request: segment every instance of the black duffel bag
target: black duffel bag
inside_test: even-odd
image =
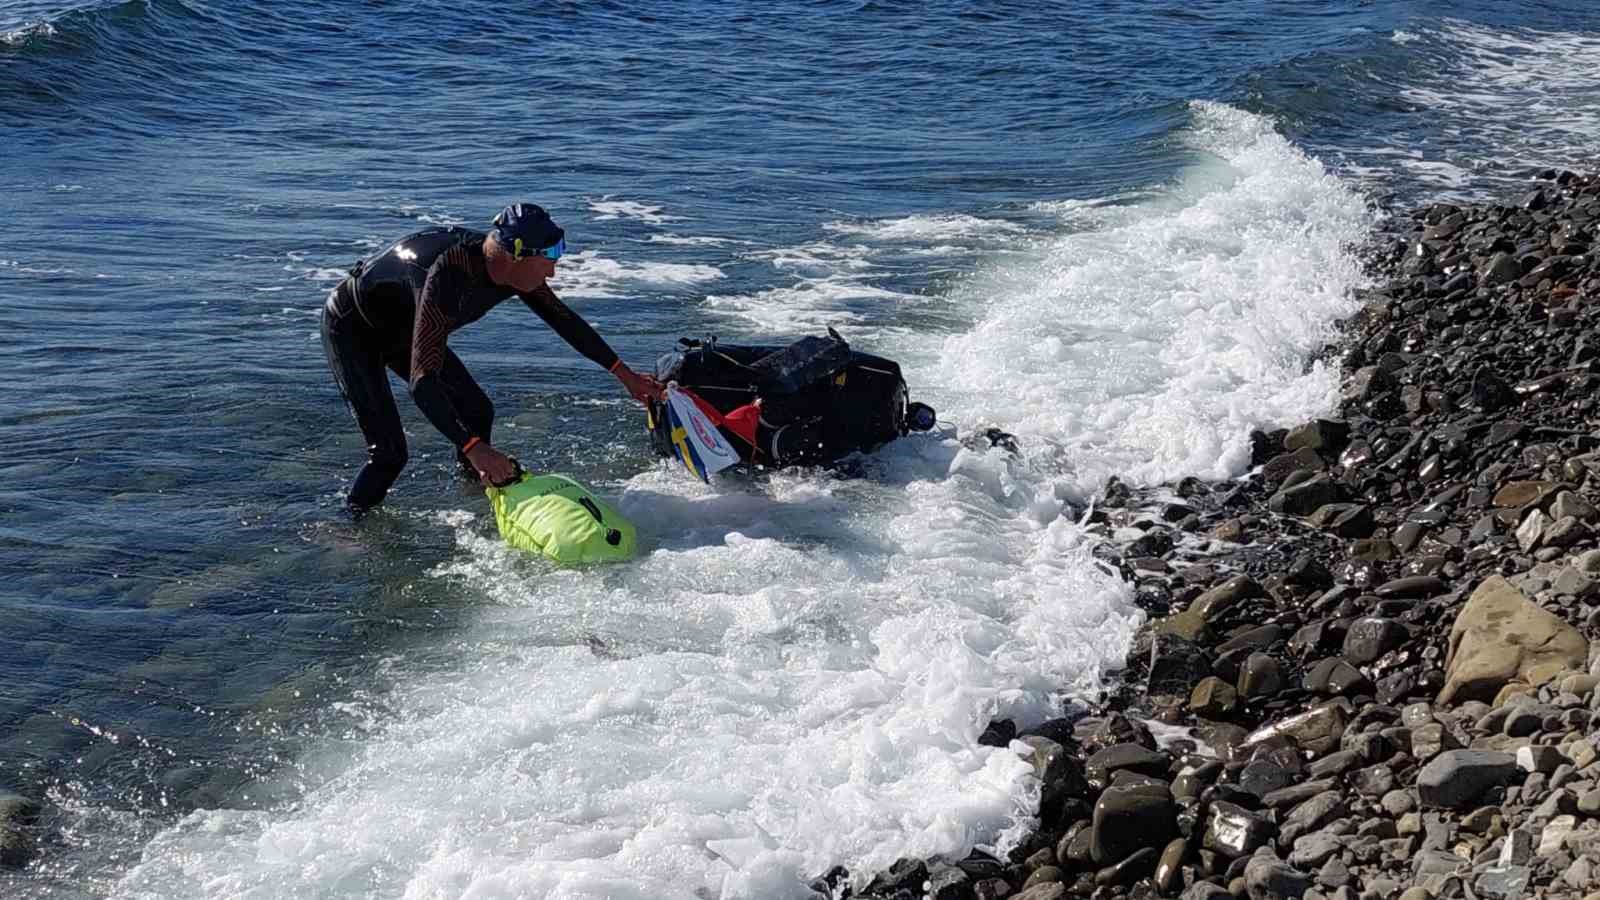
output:
[[[682,338],[679,350],[661,357],[655,375],[695,394],[723,415],[759,402],[759,420],[752,436],[723,425],[720,430],[746,463],[774,466],[827,464],[854,452],[869,452],[911,430],[925,430],[935,423],[932,409],[911,402],[897,362],[855,350],[830,329],[827,337],[806,337],[787,345],[738,345]],[[652,403],[648,409],[652,443],[659,454],[669,457],[675,453],[664,411]]]

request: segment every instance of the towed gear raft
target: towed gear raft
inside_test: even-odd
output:
[[[500,534],[508,545],[522,550],[541,553],[559,563],[570,565],[622,561],[634,557],[637,548],[636,529],[623,516],[580,484],[562,475],[535,475],[522,473],[519,478],[505,485],[486,488]]]
[[[937,424],[934,409],[911,401],[899,365],[892,360],[854,350],[830,327],[827,337],[806,337],[786,346],[725,344],[681,338],[679,351],[661,357],[655,376],[670,388],[665,402],[647,402],[647,423],[655,451],[662,456],[677,456],[703,480],[719,463],[695,458],[701,441],[688,439],[698,417],[680,401],[685,395],[716,431],[743,463],[773,467],[830,464],[854,452],[870,452],[911,431],[925,431]]]

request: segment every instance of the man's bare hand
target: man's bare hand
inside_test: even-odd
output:
[[[514,479],[517,473],[517,466],[513,461],[486,443],[479,442],[467,454],[467,458],[477,472],[484,486],[502,486]]]
[[[664,388],[655,378],[635,372],[624,363],[617,368],[615,375],[632,397],[641,404],[651,399],[660,401],[664,394]]]

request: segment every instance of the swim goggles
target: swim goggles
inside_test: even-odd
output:
[[[553,245],[545,248],[537,248],[525,245],[523,238],[515,238],[513,242],[512,251],[514,257],[519,259],[542,255],[551,260],[559,260],[565,252],[565,242],[563,238]]]

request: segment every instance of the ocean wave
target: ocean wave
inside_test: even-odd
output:
[[[1350,97],[1341,113],[1360,123],[1346,138],[1334,140],[1313,133],[1309,138],[1328,147],[1330,154],[1347,161],[1344,170],[1385,183],[1399,182],[1407,190],[1427,190],[1433,198],[1470,200],[1515,188],[1532,172],[1545,168],[1581,168],[1593,162],[1595,141],[1600,141],[1600,85],[1589,74],[1600,69],[1600,34],[1500,27],[1457,20],[1416,23],[1353,60],[1330,60],[1319,69],[1331,95]]]
[[[1240,473],[1249,458],[1245,437],[1252,427],[1307,417],[1329,404],[1337,379],[1326,370],[1304,371],[1304,360],[1331,335],[1332,321],[1354,309],[1350,290],[1363,282],[1359,265],[1344,249],[1362,238],[1371,222],[1361,196],[1283,138],[1270,119],[1221,104],[1196,101],[1184,140],[1204,156],[1159,200],[1135,207],[1100,206],[1107,219],[1102,227],[1075,228],[1040,247],[1036,257],[999,261],[962,291],[983,317],[976,329],[947,339],[940,360],[916,372],[918,380],[943,384],[944,406],[974,417],[993,409],[991,397],[1009,397],[1005,429],[1067,448],[1078,462],[1074,495],[1083,496],[1111,474],[1155,484],[1191,475],[1224,479]]]

